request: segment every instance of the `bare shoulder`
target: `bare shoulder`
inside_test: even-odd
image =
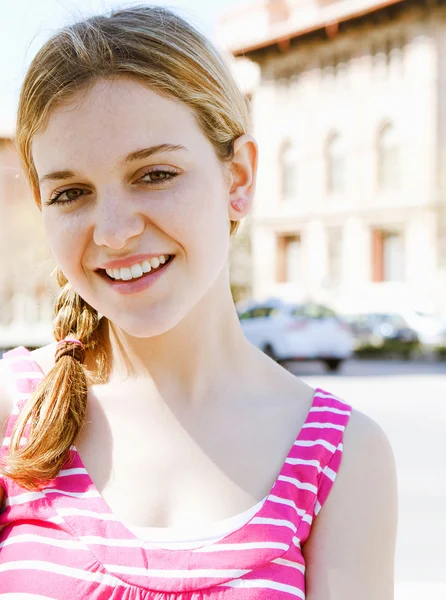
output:
[[[31,353],[34,359],[39,365],[42,369],[44,373],[48,373],[54,365],[54,360],[56,347],[56,343],[52,343],[41,347],[32,351]]]
[[[384,464],[389,466],[394,464],[393,452],[389,440],[380,425],[370,417],[359,411],[353,409],[347,426],[344,435],[344,446],[343,459],[340,471],[355,470],[365,459],[369,466],[375,465],[377,460],[381,460]]]
[[[397,520],[397,490],[395,460],[389,440],[380,426],[374,420],[354,409],[344,434],[343,454],[340,468],[327,500],[314,522],[310,536],[304,548],[304,554],[307,562],[308,600],[320,600],[327,598],[350,600],[360,597],[364,600],[379,598],[389,600],[393,598],[394,561]]]

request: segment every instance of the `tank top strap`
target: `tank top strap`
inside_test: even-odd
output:
[[[344,433],[351,415],[352,407],[331,393],[318,389],[304,427],[309,439],[315,443],[313,447],[317,459],[320,465],[317,481],[317,495],[314,507],[314,516],[317,516],[325,502],[334,483],[341,464],[343,452],[343,443]]]
[[[324,504],[335,481],[341,462],[343,450],[343,436],[352,411],[350,406],[332,394],[318,388],[315,392],[312,404],[305,421],[287,459],[280,479],[281,491],[280,496],[290,498],[297,509],[302,521],[299,527],[299,538],[303,543],[309,535],[312,523]]]

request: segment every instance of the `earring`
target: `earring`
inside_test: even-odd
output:
[[[231,201],[231,206],[234,207],[232,208],[238,212],[242,212],[243,211],[245,207],[247,202],[246,198],[243,195],[242,197],[235,200]]]

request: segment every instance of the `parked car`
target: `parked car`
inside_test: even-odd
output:
[[[324,306],[312,303],[302,304],[290,304],[276,301],[250,305],[238,313],[245,336],[268,355],[279,362],[311,360],[318,360],[323,362],[328,370],[333,372],[339,370],[344,361],[352,355],[354,345],[353,338],[348,325],[332,310]]]
[[[401,312],[401,315],[412,329],[416,332],[421,345],[424,350],[433,351],[438,347],[446,345],[446,326],[444,321],[437,315],[414,310],[406,310]]]
[[[387,354],[398,354],[407,360],[412,354],[419,346],[419,337],[417,331],[412,327],[408,323],[400,314],[392,313],[380,313],[376,312],[349,316],[346,318],[350,325],[355,341],[355,349],[358,355]]]

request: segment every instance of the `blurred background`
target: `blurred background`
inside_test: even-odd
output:
[[[260,145],[259,176],[255,207],[234,242],[231,259],[232,292],[246,336],[284,367],[313,384],[330,390],[376,419],[390,437],[397,458],[400,495],[400,521],[396,567],[396,599],[446,599],[446,217],[446,2],[442,0],[188,0],[165,3],[196,25],[221,48],[250,103],[254,134]],[[54,29],[77,18],[134,2],[79,0],[0,0],[0,351],[19,345],[33,348],[51,341],[52,306],[55,290],[54,265],[44,241],[39,213],[27,188],[12,141],[18,92],[28,63]]]

